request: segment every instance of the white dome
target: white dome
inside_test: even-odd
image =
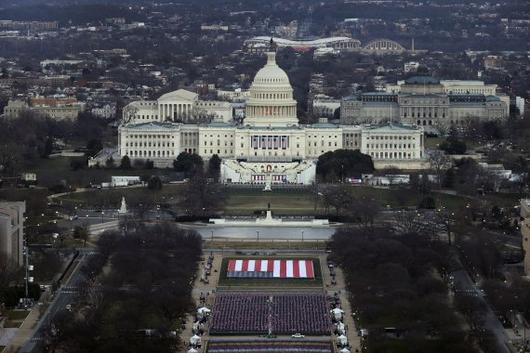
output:
[[[298,121],[296,115],[296,102],[293,98],[293,91],[287,75],[276,63],[275,58],[275,52],[267,52],[267,62],[265,66],[258,71],[250,88],[250,96],[247,102],[245,124],[253,126],[288,126],[297,125]]]
[[[263,86],[279,87],[287,85],[290,87],[289,79],[285,71],[280,68],[277,64],[275,58],[275,52],[267,52],[267,62],[265,66],[256,73],[252,86],[258,85]]]

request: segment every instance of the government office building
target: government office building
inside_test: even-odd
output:
[[[416,76],[400,82],[396,85],[388,85],[385,92],[371,92],[343,98],[341,102],[341,113],[340,120],[341,124],[379,123],[387,121],[391,121],[441,129],[446,129],[451,126],[464,126],[471,120],[493,120],[506,118],[509,114],[509,96],[496,94],[496,85],[486,85],[480,81],[442,81],[426,76]]]

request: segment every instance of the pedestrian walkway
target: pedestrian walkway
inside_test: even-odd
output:
[[[343,318],[343,322],[346,326],[346,331],[349,345],[351,346],[351,352],[361,352],[361,338],[358,334],[358,329],[355,324],[353,317],[353,312],[350,301],[349,294],[345,285],[345,281],[344,274],[341,268],[335,266],[335,278],[336,284],[332,285],[332,280],[329,269],[327,266],[327,255],[320,255],[320,261],[322,265],[322,276],[327,294],[331,296],[338,292],[341,304],[341,308],[345,313]]]
[[[204,270],[204,268],[208,255],[205,255],[205,261],[199,263],[199,267],[193,287],[192,292],[192,300],[196,308],[201,306],[200,300],[201,294],[206,296],[206,306],[211,309],[213,305],[215,297],[215,290],[218,284],[222,260],[222,255],[214,255],[210,277],[209,275],[207,284],[200,280]],[[183,344],[179,351],[180,352],[186,353],[188,349],[189,339],[193,335],[192,330],[195,319],[195,312],[193,312],[187,316],[184,330],[181,333],[181,337]],[[205,330],[205,334],[201,337],[202,341],[203,348],[208,339],[208,330]]]
[[[10,343],[5,349],[2,353],[14,353],[21,349],[28,340],[33,336],[34,330],[40,318],[41,314],[41,306],[35,305],[30,312],[17,331]]]

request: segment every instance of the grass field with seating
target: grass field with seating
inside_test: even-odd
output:
[[[209,329],[211,335],[230,335],[267,334],[270,329],[274,335],[291,335],[295,334],[314,335],[330,335],[331,321],[328,311],[326,296],[321,292],[299,294],[295,293],[283,293],[219,292],[216,296],[212,312],[212,319]]]

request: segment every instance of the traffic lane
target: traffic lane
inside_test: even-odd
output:
[[[47,310],[45,314],[39,322],[31,339],[26,344],[21,351],[25,353],[36,353],[40,351],[39,345],[43,340],[45,331],[47,327],[53,320],[56,314],[62,310],[66,310],[67,305],[73,302],[77,294],[63,291],[64,286],[70,287],[78,284],[83,280],[83,276],[80,271],[80,270],[89,253],[83,252],[78,259],[74,260],[75,267],[73,271],[65,284],[57,291],[55,299]]]
[[[452,273],[455,289],[455,291],[462,291],[468,295],[470,294],[476,296],[485,306],[485,319],[484,324],[485,328],[492,332],[496,338],[498,348],[501,353],[511,353],[510,349],[506,346],[509,339],[504,328],[486,300],[482,292],[475,284],[465,270],[459,270]]]

